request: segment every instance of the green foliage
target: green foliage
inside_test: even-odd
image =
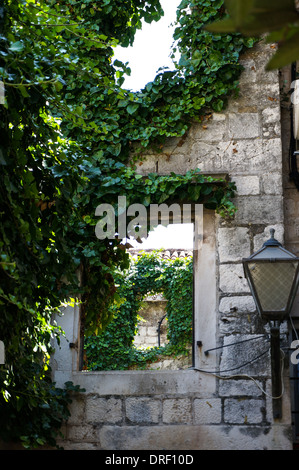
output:
[[[60,430],[62,425],[69,417],[68,407],[72,400],[72,394],[84,391],[77,386],[74,386],[72,382],[67,382],[64,389],[57,388],[44,373],[41,366],[27,361],[26,368],[23,372],[27,374],[27,379],[24,383],[19,383],[18,378],[18,374],[11,371],[4,372],[3,368],[0,372],[4,376],[5,386],[5,392],[0,398],[1,420],[1,439],[10,442],[14,441],[21,442],[25,448],[31,449],[46,445],[54,447],[58,447],[56,441],[58,436],[63,436]]]
[[[144,252],[135,263],[133,260],[128,271],[119,272],[117,278],[118,284],[118,300],[111,308],[111,315],[112,319],[108,326],[98,335],[89,336],[85,341],[86,361],[86,369],[91,370],[125,370],[132,367],[142,369],[151,363],[169,356],[188,354],[192,341],[192,315],[193,265],[192,258],[178,258],[174,260],[164,260],[159,253],[155,251],[149,254]],[[167,338],[169,342],[166,346],[149,348],[145,350],[138,349],[133,343],[137,330],[138,315],[145,297],[157,293],[162,293],[167,301],[166,313],[168,323]]]
[[[95,236],[95,208],[102,203],[109,203],[116,207],[118,195],[126,195],[128,205],[135,202],[147,205],[175,200],[200,202],[226,216],[234,214],[235,208],[231,200],[235,185],[208,179],[198,172],[162,177],[152,174],[143,180],[136,172],[135,164],[150,147],[160,153],[166,137],[181,137],[183,142],[192,123],[214,110],[221,111],[229,94],[236,92],[241,68],[238,62],[239,54],[253,42],[238,35],[209,34],[202,26],[222,15],[222,0],[182,2],[178,11],[178,24],[175,34],[176,46],[181,51],[181,59],[173,71],[161,71],[153,82],[136,94],[122,88],[124,75],[130,72],[128,66],[114,59],[113,46],[131,44],[143,18],[148,22],[157,21],[163,13],[159,1],[123,0],[60,0],[4,0],[0,7],[0,77],[5,89],[5,101],[0,106],[0,246],[1,250],[0,271],[0,338],[5,342],[7,362],[5,372],[0,374],[1,418],[0,437],[11,438],[26,437],[25,442],[35,444],[51,438],[43,426],[43,415],[47,423],[51,409],[66,403],[53,393],[52,384],[48,381],[51,340],[62,334],[51,321],[59,306],[73,296],[82,297],[82,318],[89,333],[108,324],[110,320],[109,309],[116,297],[114,270],[128,269],[128,258],[119,240],[98,240]],[[58,421],[45,425],[54,432]],[[78,283],[78,271],[81,275],[82,285]],[[33,399],[24,401],[26,393]],[[10,427],[10,416],[15,426]]]
[[[269,33],[266,40],[270,43],[277,42],[279,46],[277,51],[266,66],[268,70],[278,69],[297,61],[299,57],[299,47],[298,43],[299,33],[299,14],[295,7],[295,0],[225,0],[225,5],[229,14],[230,15],[207,26],[208,31],[216,33],[230,33],[238,31],[245,35],[249,35],[254,36]]]

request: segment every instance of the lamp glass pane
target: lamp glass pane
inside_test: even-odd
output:
[[[287,263],[289,262],[277,262],[273,263],[269,262],[263,263],[250,262],[248,265],[249,271],[259,299],[263,311],[275,312],[278,311],[282,312],[286,310],[297,268],[297,262]]]

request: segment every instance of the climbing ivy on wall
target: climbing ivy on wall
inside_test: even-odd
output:
[[[85,344],[86,370],[125,370],[131,368],[142,369],[154,362],[170,356],[189,355],[192,342],[193,280],[193,263],[192,258],[163,259],[160,252],[153,251],[152,253],[142,253],[136,261],[132,260],[129,269],[118,273],[117,277],[118,287],[118,302],[111,306],[111,314],[113,318],[105,330],[98,335],[93,335],[87,338]],[[168,325],[167,334],[168,343],[164,346],[150,348],[143,350],[138,349],[133,343],[134,338],[138,330],[137,326],[140,310],[147,295],[153,295],[161,292],[167,301],[166,312]]]
[[[118,195],[127,195],[127,205],[135,202],[145,204],[170,202],[175,194],[177,200],[199,202],[225,216],[234,215],[235,208],[231,201],[236,187],[224,181],[220,184],[194,171],[182,176],[172,174],[168,179],[154,174],[142,179],[136,172],[136,160],[140,161],[150,147],[161,153],[166,138],[173,136],[180,138],[179,145],[183,142],[192,123],[214,110],[221,111],[228,96],[236,91],[241,70],[238,60],[240,53],[254,42],[237,34],[229,35],[211,34],[201,27],[224,14],[222,0],[183,0],[178,10],[178,23],[175,33],[176,47],[181,51],[181,59],[174,71],[163,71],[140,92],[134,93],[122,88],[124,74],[129,73],[128,66],[114,59],[113,46],[131,44],[143,18],[148,22],[157,21],[163,13],[158,0],[7,0],[0,5],[0,78],[4,88],[4,97],[1,85],[0,108],[0,301],[1,305],[0,338],[5,342],[6,364],[0,371],[0,401],[2,421],[0,437],[8,439],[22,436],[28,445],[37,445],[52,439],[64,416],[64,406],[56,408],[57,415],[44,410],[53,410],[60,400],[49,378],[49,361],[52,337],[59,338],[61,333],[51,321],[61,304],[71,296],[82,296],[82,317],[89,333],[108,324],[111,318],[106,314],[116,298],[115,271],[128,268],[128,257],[119,240],[98,240],[95,236],[95,208],[104,201],[116,207]],[[78,271],[82,281],[78,284]]]

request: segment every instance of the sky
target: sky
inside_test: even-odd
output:
[[[148,82],[153,81],[159,68],[166,66],[173,70],[173,64],[170,58],[171,46],[173,42],[173,38],[174,26],[170,26],[176,20],[176,9],[182,0],[159,0],[164,11],[164,16],[157,22],[153,22],[150,24],[143,22],[142,29],[136,32],[133,47],[123,48],[119,47],[115,48],[115,54],[114,58],[124,62],[128,62],[131,69],[131,76],[126,79],[123,87],[134,91],[138,91],[144,87]]]
[[[150,24],[143,22],[142,30],[137,31],[134,43],[132,47],[124,48],[116,47],[114,58],[124,62],[128,62],[131,69],[131,76],[126,78],[122,87],[134,91],[139,91],[149,82],[154,80],[158,69],[161,67],[166,67],[173,68],[173,64],[170,58],[171,48],[173,41],[174,23],[176,18],[176,9],[182,0],[160,0],[165,15],[157,22]],[[193,224],[186,224],[182,225],[177,224],[166,227],[159,226],[149,234],[148,238],[141,244],[130,238],[130,242],[134,247],[143,249],[154,248],[158,249],[162,248],[193,249]]]

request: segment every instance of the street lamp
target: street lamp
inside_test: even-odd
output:
[[[290,313],[298,289],[299,275],[299,258],[285,249],[274,237],[275,229],[270,229],[271,238],[264,244],[262,248],[248,258],[243,259],[243,265],[245,276],[247,280],[258,311],[262,319],[270,322],[271,344],[272,393],[275,398],[273,401],[273,412],[275,418],[281,418],[281,402],[280,398],[282,392],[280,342],[280,323],[286,319]]]

